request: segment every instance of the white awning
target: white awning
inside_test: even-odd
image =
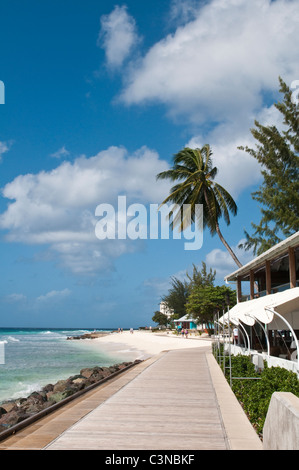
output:
[[[283,316],[287,315],[291,312],[293,313],[298,311],[298,321],[299,319],[299,287],[286,290],[285,291],[265,296],[245,302],[241,302],[235,305],[229,312],[229,317],[233,324],[241,321],[246,324],[252,326],[255,322],[257,320],[264,324],[268,324],[272,322],[274,314],[266,309],[267,307],[276,311]],[[227,313],[220,319],[221,323],[227,321],[228,317]]]
[[[193,318],[188,316],[188,314],[187,314],[182,317],[178,319],[172,320],[175,322],[173,323],[186,322],[190,322],[197,323],[197,320],[193,319]]]

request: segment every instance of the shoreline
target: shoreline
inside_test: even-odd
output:
[[[82,339],[82,341],[88,341],[94,348],[118,357],[124,355],[124,360],[126,360],[126,356],[132,360],[144,360],[156,355],[164,351],[176,349],[182,349],[206,346],[212,342],[211,338],[206,334],[200,335],[190,335],[186,338],[175,335],[170,332],[155,332],[148,330],[133,330],[133,333],[126,330],[122,332],[114,332],[91,339]]]

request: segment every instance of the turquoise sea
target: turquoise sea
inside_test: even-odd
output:
[[[93,341],[67,340],[68,336],[80,335],[95,330],[83,329],[49,329],[11,328],[0,328],[0,341],[4,350],[4,359],[0,365],[0,403],[12,399],[28,396],[31,392],[39,390],[46,384],[54,383],[61,379],[65,379],[78,373],[83,367],[108,366],[124,361],[131,360],[124,354],[115,352],[110,354],[106,351],[100,351],[98,347],[94,347]],[[96,330],[110,332],[111,330]]]

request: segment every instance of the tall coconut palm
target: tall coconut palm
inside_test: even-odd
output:
[[[237,212],[237,206],[231,195],[220,185],[213,180],[217,174],[217,168],[213,166],[211,157],[212,153],[211,149],[209,145],[205,145],[200,149],[184,148],[174,156],[173,166],[171,169],[158,174],[156,179],[168,179],[174,182],[179,182],[171,188],[169,196],[162,202],[161,206],[169,202],[179,206],[179,213],[175,215],[171,227],[172,229],[179,224],[179,230],[185,229],[184,222],[181,217],[183,210],[183,205],[188,204],[191,211],[191,217],[189,217],[189,223],[195,222],[195,204],[203,204],[203,227],[208,227],[212,236],[217,233],[220,239],[238,266],[241,267],[242,265],[233,251],[224,238],[219,227],[219,220],[222,216],[228,226],[230,223],[230,212],[235,216]]]

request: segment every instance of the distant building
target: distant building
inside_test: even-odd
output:
[[[181,328],[186,329],[199,329],[197,323],[196,319],[190,318],[187,314],[179,319],[174,320],[174,322],[176,326],[176,328],[181,329]]]
[[[160,305],[160,312],[167,316],[169,318],[174,314],[174,310],[169,308],[166,302],[161,302]]]

